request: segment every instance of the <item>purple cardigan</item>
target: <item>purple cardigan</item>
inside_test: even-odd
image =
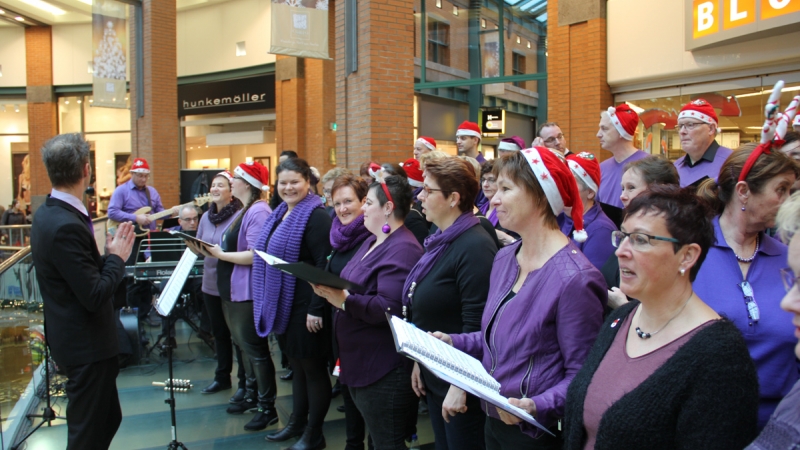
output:
[[[204,214],[201,219],[197,230],[196,237],[206,242],[213,244],[220,244],[222,235],[241,212],[241,209],[226,220],[218,225],[211,224],[208,213]],[[217,269],[218,259],[211,257],[205,257],[204,262],[204,271],[202,281],[202,292],[215,296],[219,296],[219,292],[217,282]]]
[[[402,317],[402,289],[407,276],[424,252],[412,232],[403,226],[396,230],[379,246],[368,255],[363,257],[377,238],[373,235],[366,240],[341,272],[340,276],[365,288],[363,292],[351,292],[345,302],[345,311],[336,310],[334,327],[338,344],[341,369],[340,379],[343,384],[354,387],[365,387],[379,380],[395,368],[410,367],[411,360],[397,353],[385,312]]]
[[[254,248],[266,220],[272,211],[265,201],[257,201],[248,209],[243,218],[238,236],[237,252],[242,252]],[[245,265],[235,264],[231,276],[231,301],[235,302],[244,301],[248,301],[253,299],[251,282],[252,276],[252,265]]]
[[[602,276],[571,241],[541,268],[529,273],[518,294],[502,306],[502,301],[512,289],[520,270],[516,257],[521,242],[504,247],[496,255],[491,273],[489,293],[481,324],[481,331],[451,335],[455,347],[482,360],[483,365],[501,385],[500,393],[506,397],[531,398],[537,407],[537,421],[550,428],[564,415],[567,387],[581,367],[593,344],[603,322],[603,313],[607,298],[607,288]],[[534,438],[544,432],[522,421],[520,425],[523,432]],[[500,418],[495,407],[482,401],[482,407],[491,417]],[[486,331],[491,325],[491,335],[487,336]]]

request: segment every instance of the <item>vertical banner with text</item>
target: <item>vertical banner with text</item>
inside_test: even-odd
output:
[[[272,25],[270,53],[306,58],[329,59],[328,44],[328,0],[272,0]]]
[[[126,95],[126,77],[127,59],[126,50],[127,46],[126,11],[125,5],[115,0],[94,0],[93,7],[92,39],[93,43],[93,93],[94,99],[93,106],[120,108],[127,108]]]

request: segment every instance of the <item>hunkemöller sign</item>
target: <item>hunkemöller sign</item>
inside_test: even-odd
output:
[[[253,77],[213,82],[182,85],[178,85],[178,110],[179,116],[196,115],[275,108],[275,74],[269,74]]]

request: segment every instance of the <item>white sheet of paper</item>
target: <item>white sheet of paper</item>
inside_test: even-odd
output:
[[[258,250],[254,250],[255,253],[264,260],[267,264],[271,266],[275,264],[288,264],[287,262],[281,259]]]
[[[187,248],[184,252],[176,267],[163,289],[155,305],[156,311],[163,316],[168,316],[173,308],[194,265],[198,257],[197,255]]]

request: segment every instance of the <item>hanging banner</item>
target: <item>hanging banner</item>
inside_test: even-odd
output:
[[[115,0],[93,0],[93,9],[93,85],[94,107],[127,108],[126,93],[126,75],[127,61],[126,50],[127,46],[126,11],[125,5]]]
[[[329,59],[328,45],[328,0],[273,0],[271,13],[272,19],[271,23],[272,27],[270,53],[307,58]]]

